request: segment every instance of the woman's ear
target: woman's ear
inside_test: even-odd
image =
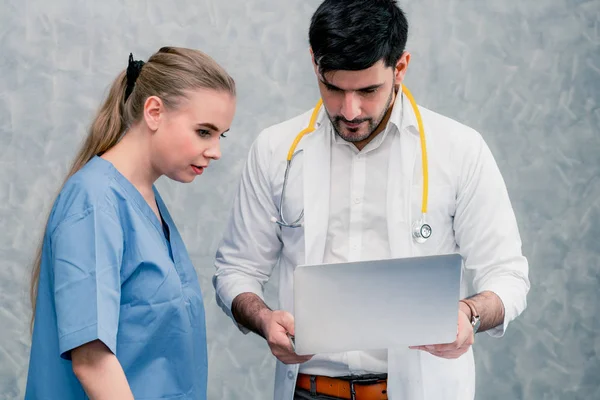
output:
[[[164,103],[159,97],[155,96],[151,96],[146,99],[144,104],[143,115],[146,124],[150,130],[155,131],[158,129],[162,117],[164,112]]]

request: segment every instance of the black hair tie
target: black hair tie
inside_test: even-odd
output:
[[[134,89],[135,83],[140,74],[141,70],[145,63],[141,60],[137,61],[134,61],[132,53],[130,52],[128,65],[126,73],[127,80],[124,101],[126,101]]]

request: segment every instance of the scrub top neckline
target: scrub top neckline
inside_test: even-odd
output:
[[[134,202],[138,208],[150,221],[159,234],[167,248],[167,250],[170,246],[165,236],[163,227],[161,222],[137,188],[123,175],[117,170],[111,162],[98,156],[93,157],[99,161],[106,164],[113,173],[116,180]],[[162,219],[169,229],[172,233],[172,227],[168,217],[166,209],[161,197],[154,185],[152,185],[156,203]]]

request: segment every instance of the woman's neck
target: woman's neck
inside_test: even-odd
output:
[[[160,175],[153,167],[150,158],[149,133],[144,131],[142,127],[134,127],[127,132],[119,142],[112,148],[102,155],[103,158],[112,163],[115,168],[128,180],[130,181],[149,203],[154,201],[153,185]]]

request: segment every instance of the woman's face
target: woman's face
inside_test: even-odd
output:
[[[236,101],[235,97],[228,92],[209,89],[198,89],[187,93],[186,97],[181,99],[172,111],[164,109],[159,119],[158,128],[154,133],[151,142],[152,164],[157,173],[179,182],[191,182],[207,168],[211,160],[218,160],[221,155],[219,142],[222,134],[229,130],[235,113]]]

